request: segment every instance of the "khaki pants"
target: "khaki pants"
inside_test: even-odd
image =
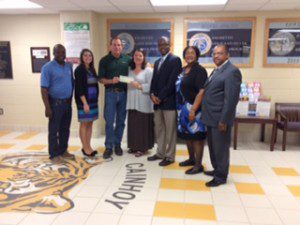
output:
[[[157,156],[163,159],[163,158],[167,158],[170,160],[175,161],[176,142],[177,130],[177,112],[174,110],[155,110],[154,115],[155,134],[157,142],[158,147],[157,152]]]

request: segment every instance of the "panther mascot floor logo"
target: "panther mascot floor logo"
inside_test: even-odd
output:
[[[16,211],[21,212],[54,213],[66,211],[74,207],[73,201],[68,197],[68,193],[77,185],[79,185],[82,181],[88,177],[89,171],[90,168],[101,163],[99,160],[94,160],[87,158],[76,157],[72,160],[68,159],[64,160],[59,164],[54,164],[48,159],[48,155],[44,153],[32,154],[25,154],[16,154],[1,156],[0,159],[0,212],[9,212]]]

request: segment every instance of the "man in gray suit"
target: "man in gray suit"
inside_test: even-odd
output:
[[[226,183],[229,169],[229,151],[231,139],[231,130],[235,115],[235,111],[239,98],[240,86],[242,78],[240,70],[229,61],[229,51],[227,45],[217,45],[213,51],[213,60],[217,68],[212,73],[204,86],[205,91],[202,103],[202,121],[207,127],[207,138],[211,162],[214,169],[213,171],[206,171],[205,174],[215,177],[211,181],[207,182],[206,186],[211,187],[215,187]]]

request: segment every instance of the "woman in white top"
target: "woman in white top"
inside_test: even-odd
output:
[[[128,86],[127,99],[128,121],[127,130],[128,143],[129,153],[133,153],[138,157],[144,155],[148,150],[153,148],[154,144],[154,124],[153,119],[154,115],[153,104],[150,98],[150,94],[149,94],[151,82],[153,74],[152,68],[146,67],[146,58],[145,51],[141,49],[136,49],[134,53],[132,61],[130,65],[128,77],[133,78],[133,80]]]

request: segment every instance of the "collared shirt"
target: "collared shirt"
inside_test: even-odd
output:
[[[214,76],[216,72],[220,70],[229,60],[228,58],[223,64],[218,67],[215,68],[210,76],[209,75],[208,81],[211,81],[212,77]]]
[[[106,79],[112,79],[121,75],[124,76],[128,76],[129,63],[130,63],[132,58],[127,55],[123,54],[121,54],[119,58],[115,58],[112,54],[111,51],[110,53],[102,58],[99,63],[99,79],[105,78]],[[110,84],[104,86],[107,88],[117,88],[126,91],[127,87],[128,86],[124,83],[119,83],[115,84]]]
[[[223,64],[217,67],[218,71],[219,70],[230,60],[228,58]]]
[[[52,60],[43,66],[42,69],[41,75],[40,86],[48,89],[48,94],[49,92],[50,97],[58,99],[64,99],[69,98],[72,96],[73,88],[73,74],[72,65],[69,63],[65,63],[64,65],[60,65],[56,60]]]
[[[170,53],[170,50],[167,54],[161,57],[158,67],[158,71],[159,70],[161,66]]]

